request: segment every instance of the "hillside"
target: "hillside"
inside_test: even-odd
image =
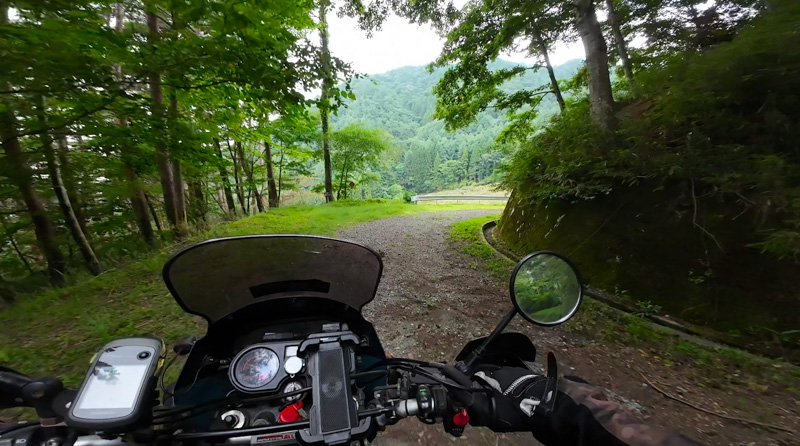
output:
[[[379,127],[390,133],[401,148],[397,165],[391,171],[381,172],[381,181],[387,187],[398,182],[406,189],[422,192],[453,185],[450,180],[459,178],[440,178],[437,185],[432,178],[438,173],[435,164],[463,158],[472,158],[473,162],[462,180],[480,181],[488,176],[502,156],[495,153],[487,153],[495,138],[506,125],[505,115],[502,111],[488,110],[480,114],[477,122],[464,129],[453,132],[445,131],[444,122],[432,118],[437,102],[431,90],[446,70],[442,67],[429,74],[425,66],[415,67],[404,67],[353,82],[352,87],[357,99],[349,102],[332,119],[333,128],[341,128],[353,123],[363,123],[368,127]],[[534,89],[548,82],[546,70],[529,71],[504,85],[504,90]],[[573,60],[554,68],[559,79],[569,79],[582,64],[582,60]],[[551,95],[541,103],[539,119],[543,122],[559,109]],[[514,67],[518,64],[498,59],[491,68],[497,69]]]

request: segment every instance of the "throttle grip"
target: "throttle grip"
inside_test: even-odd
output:
[[[494,398],[492,395],[485,393],[473,393],[473,404],[466,409],[469,415],[470,425],[477,426],[490,426],[494,424],[495,414],[495,403]]]

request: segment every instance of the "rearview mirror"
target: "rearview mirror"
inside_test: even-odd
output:
[[[583,292],[583,285],[578,271],[567,258],[553,252],[541,251],[527,256],[518,263],[511,277],[510,290],[512,301],[517,311],[529,321],[539,325],[550,326],[561,324],[573,316],[576,312],[582,300]]]

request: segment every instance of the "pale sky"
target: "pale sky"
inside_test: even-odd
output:
[[[416,66],[425,65],[433,61],[440,53],[444,41],[428,25],[418,26],[410,23],[405,19],[393,15],[384,25],[381,31],[374,33],[371,38],[367,38],[365,33],[359,29],[356,20],[348,17],[339,18],[336,14],[330,14],[329,21],[330,46],[332,54],[345,62],[349,62],[356,71],[368,74],[377,74],[408,65]],[[558,43],[550,55],[552,64],[558,65],[572,59],[584,59],[584,52],[580,41],[569,44]],[[515,62],[533,63],[534,59],[525,58],[524,54],[505,54],[502,58]]]

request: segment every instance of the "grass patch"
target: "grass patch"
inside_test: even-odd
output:
[[[119,337],[152,335],[163,338],[168,345],[186,335],[194,334],[199,336],[205,332],[205,323],[199,318],[184,313],[174,301],[161,280],[161,268],[169,256],[187,243],[159,249],[148,257],[68,287],[19,297],[17,305],[0,312],[0,362],[31,376],[56,375],[72,386],[79,384],[91,356],[105,343]],[[497,206],[455,205],[413,205],[393,201],[367,200],[338,202],[320,206],[306,206],[276,209],[220,226],[192,239],[196,241],[217,237],[252,234],[285,233],[332,235],[340,228],[381,218],[417,214],[423,212],[481,208],[500,209]]]
[[[481,217],[456,223],[451,227],[450,234],[450,240],[456,243],[460,246],[460,251],[476,258],[475,266],[481,266],[489,270],[501,280],[507,280],[515,263],[501,255],[483,239],[482,229],[483,223],[500,218],[499,214],[494,216]]]

